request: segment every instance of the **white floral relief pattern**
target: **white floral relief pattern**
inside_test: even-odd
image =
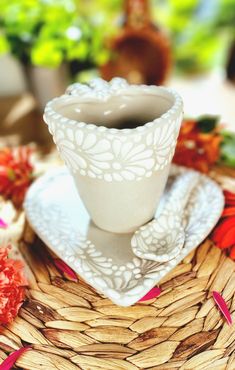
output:
[[[178,133],[178,127],[179,125],[171,121],[167,124],[162,127],[156,127],[153,134],[151,132],[147,137],[147,144],[152,147],[155,153],[156,162],[154,169],[156,170],[164,168],[172,159],[174,152],[176,144]]]
[[[113,154],[109,152],[110,147],[110,143],[108,140],[102,139],[99,141],[96,140],[96,137],[92,132],[85,136],[85,135],[81,129],[73,130],[68,128],[63,131],[61,130],[56,130],[54,134],[55,142],[61,155],[65,162],[72,171],[75,172],[78,170],[83,175],[87,174],[92,177],[96,177],[103,173],[104,170],[110,169],[110,162],[113,158]]]
[[[49,247],[84,279],[95,288],[107,296],[115,303],[127,306],[136,302],[141,298],[165,275],[205,238],[217,222],[223,208],[223,194],[217,185],[205,176],[200,176],[199,184],[193,191],[183,216],[183,220],[186,236],[185,243],[179,254],[169,261],[160,263],[139,258],[133,255],[127,258],[124,252],[122,257],[125,263],[112,257],[105,256],[96,244],[94,239],[92,243],[83,232],[75,227],[71,218],[69,210],[66,206],[67,202],[66,198],[73,197],[73,191],[64,194],[64,199],[55,196],[52,200],[50,193],[56,194],[55,190],[74,186],[71,177],[66,169],[58,169],[52,173],[47,174],[33,184],[26,197],[25,208],[28,219],[39,236]],[[173,181],[178,174],[186,171],[174,166],[174,176],[170,177],[169,181]],[[76,207],[77,197],[71,201]],[[125,251],[128,246],[124,245]],[[78,205],[78,213],[80,208]]]
[[[157,127],[147,135],[145,142],[141,137],[141,133],[137,134],[134,140],[130,140],[128,136],[120,138],[121,137],[110,136],[109,140],[102,137],[98,138],[93,132],[86,133],[80,129],[62,127],[58,129],[55,124],[50,126],[50,129],[53,134],[54,140],[63,159],[72,172],[79,171],[82,176],[88,175],[93,178],[103,179],[109,182],[113,181],[134,180],[138,180],[144,177],[148,177],[152,175],[153,171],[162,169],[171,162],[174,153],[178,132],[177,124],[170,122],[161,127]]]

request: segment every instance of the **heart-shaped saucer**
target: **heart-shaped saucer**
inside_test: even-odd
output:
[[[133,304],[141,298],[154,286],[193,249],[208,235],[220,217],[224,203],[222,191],[216,183],[205,176],[201,176],[198,185],[192,193],[184,212],[185,243],[179,254],[174,258],[167,262],[160,263],[139,258],[134,255],[131,246],[131,239],[134,234],[117,234],[104,231],[94,225],[79,196],[72,178],[67,169],[63,167],[48,172],[36,181],[28,191],[24,207],[28,220],[39,236],[51,249],[85,280],[96,289],[108,297],[115,303],[122,306],[128,306]],[[177,176],[187,170],[173,166],[169,182],[174,181]]]

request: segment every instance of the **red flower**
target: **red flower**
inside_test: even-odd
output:
[[[26,191],[32,180],[32,176],[33,168],[30,161],[31,148],[25,147],[13,148],[15,149],[6,148],[0,149],[0,194],[7,198],[11,199],[17,207],[21,206],[22,202],[23,202]]]
[[[235,244],[232,248],[231,246],[230,252],[230,256],[235,262]]]
[[[221,219],[214,230],[211,236],[212,239],[217,246],[222,249],[227,249],[231,258],[235,260],[235,194],[228,191],[224,191],[225,199],[225,207]]]
[[[173,160],[176,164],[182,165],[188,167],[194,168],[202,172],[207,173],[209,170],[210,166],[214,164],[219,159],[220,155],[220,145],[222,138],[217,129],[215,128],[208,132],[201,131],[196,120],[185,120],[182,125],[177,143],[176,150]]]
[[[6,324],[11,322],[17,314],[19,309],[23,302],[25,294],[25,287],[27,284],[27,282],[23,272],[23,262],[14,260],[8,257],[9,249],[11,248],[7,248],[0,248],[0,324]]]

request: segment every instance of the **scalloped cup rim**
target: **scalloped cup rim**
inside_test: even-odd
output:
[[[93,130],[97,132],[125,135],[141,133],[157,124],[163,125],[169,120],[174,118],[177,111],[181,111],[183,107],[183,102],[181,97],[174,89],[162,86],[146,85],[128,85],[124,87],[121,87],[117,90],[110,90],[108,94],[104,96],[97,95],[97,96],[87,94],[79,96],[74,94],[75,88],[70,91],[70,94],[64,94],[49,101],[46,105],[43,117],[45,122],[48,124],[49,119],[53,118],[60,124],[64,124],[74,126],[85,129],[89,131]],[[164,92],[168,94],[169,98],[172,97],[174,100],[171,107],[159,117],[156,118],[140,126],[131,129],[127,128],[123,129],[113,128],[109,128],[103,125],[100,126],[93,124],[70,119],[55,110],[55,103],[61,103],[61,106],[77,101],[82,102],[94,101],[101,102],[107,102],[111,96],[118,96],[131,90],[137,90],[141,89],[148,93]]]

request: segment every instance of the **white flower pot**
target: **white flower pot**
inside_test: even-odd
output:
[[[26,71],[27,71],[28,78],[29,82],[29,86],[31,90],[37,101],[38,106],[41,111],[43,111],[47,102],[52,99],[64,93],[68,83],[69,76],[67,66],[66,64],[62,64],[59,68],[48,68],[33,66],[27,67]]]
[[[0,56],[0,96],[10,96],[19,95],[26,91],[27,85],[23,68],[19,61],[9,54],[5,54]]]

